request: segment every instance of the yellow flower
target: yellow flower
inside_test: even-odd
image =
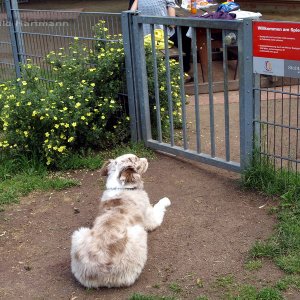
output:
[[[32,113],[33,118],[35,115],[36,117],[37,112],[34,110]]]
[[[63,111],[65,111],[69,108],[65,107],[64,106]]]
[[[61,146],[56,150],[59,152],[63,152],[66,148],[66,146]]]
[[[73,141],[74,141],[74,137],[70,137],[68,140],[69,144],[70,143]]]
[[[49,132],[46,132],[45,135],[47,137],[51,136],[50,135]]]
[[[74,121],[72,124],[73,127],[76,127],[77,125],[76,121],[75,123]]]
[[[40,120],[43,120],[44,118],[44,116],[42,116],[41,115]]]
[[[58,83],[61,88],[63,86],[63,82],[60,82]]]
[[[25,94],[25,91],[21,91],[21,94]]]
[[[85,120],[86,119],[85,116],[81,116],[81,120]]]
[[[74,96],[69,96],[69,99],[74,99]]]
[[[74,41],[75,39],[76,41],[80,39],[78,37],[74,37]]]
[[[104,120],[105,118],[104,114],[103,116],[102,114],[101,119]]]
[[[25,131],[23,132],[25,137],[28,137],[28,131]]]
[[[59,128],[59,124],[55,124],[54,126],[56,129]]]
[[[27,84],[27,82],[26,81],[22,81],[22,85],[26,86]]]
[[[79,108],[81,105],[82,104],[78,102],[75,104],[75,108]]]
[[[28,103],[27,101],[27,105],[30,106],[32,106],[30,105],[32,104],[30,100]]]

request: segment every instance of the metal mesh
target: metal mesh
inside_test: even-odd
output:
[[[300,169],[300,79],[264,76],[262,74],[259,79],[259,86],[255,89],[259,94],[260,102],[255,122],[257,130],[257,138],[260,142],[259,147],[260,154],[268,158],[273,165],[275,169],[286,170],[293,172],[299,173]]]
[[[5,2],[2,2],[0,8],[0,82],[2,81],[9,80],[15,77],[16,75],[15,70],[15,66],[12,52],[12,48],[10,34],[10,29],[9,24],[5,10],[4,3]]]
[[[21,63],[26,63],[28,58],[35,64],[39,65],[44,71],[45,79],[50,81],[53,77],[50,66],[46,63],[45,58],[50,51],[59,52],[60,47],[68,50],[69,45],[74,41],[74,37],[77,37],[80,42],[90,48],[94,47],[96,41],[94,27],[99,21],[105,21],[105,25],[108,29],[108,39],[116,36],[122,33],[121,28],[121,23],[120,14],[96,12],[68,11],[46,10],[13,9],[12,14],[15,21],[14,32],[17,39],[17,54]],[[13,66],[11,46],[8,31],[8,26],[1,28],[0,46],[2,50],[0,54],[1,56],[1,64],[2,68],[9,66],[13,71]],[[7,79],[8,72],[1,72],[2,76],[2,81]],[[2,45],[1,43],[5,43],[6,51]],[[3,14],[2,18],[6,18],[6,14]]]

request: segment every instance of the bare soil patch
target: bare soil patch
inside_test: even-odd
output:
[[[19,205],[12,206],[0,213],[0,299],[126,299],[135,292],[147,294],[172,295],[169,285],[176,282],[183,290],[176,296],[182,299],[193,299],[201,295],[207,295],[211,299],[220,299],[225,292],[215,285],[215,279],[232,274],[237,282],[249,283],[261,287],[280,278],[283,274],[269,262],[264,262],[264,267],[257,271],[245,271],[244,264],[247,257],[247,252],[256,239],[264,239],[270,235],[276,222],[275,217],[267,213],[273,202],[269,199],[256,193],[243,190],[238,183],[238,175],[168,157],[158,154],[156,159],[150,161],[150,167],[145,176],[145,187],[154,203],[164,196],[168,196],[173,203],[166,213],[165,221],[159,229],[149,234],[149,251],[147,264],[139,279],[132,287],[124,289],[109,289],[87,290],[75,281],[70,270],[70,238],[73,231],[81,226],[91,226],[97,212],[100,196],[103,189],[103,182],[98,171],[79,171],[68,174],[81,182],[81,186],[71,188],[67,190],[49,193],[35,193],[23,199]],[[199,281],[204,284],[199,288]]]

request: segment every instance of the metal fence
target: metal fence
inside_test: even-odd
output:
[[[251,57],[251,50],[245,37],[251,35],[251,21],[242,22],[238,21],[207,20],[192,18],[178,18],[174,19],[133,15],[130,29],[135,45],[134,51],[137,95],[141,118],[141,135],[147,146],[159,150],[232,170],[239,171],[246,166],[252,151],[253,124],[252,119],[252,62],[245,57]],[[192,73],[194,80],[192,87],[194,96],[186,96],[186,86],[184,82],[185,77],[183,65],[184,57],[188,54],[183,51],[182,32],[186,32],[185,28],[190,28],[191,38],[191,57]],[[165,85],[159,75],[161,66],[158,62],[161,53],[157,49],[154,40],[155,26],[162,23],[165,40],[164,60],[165,76]],[[176,26],[178,33],[178,53],[177,58],[179,69],[176,74],[172,73],[172,54],[168,48],[167,41],[167,35],[170,26]],[[203,40],[199,34],[199,28],[203,33],[203,27],[207,46],[207,67],[204,66],[197,52]],[[233,74],[238,63],[239,92],[228,92],[228,82]],[[149,23],[152,39],[150,55],[144,45],[144,25]],[[214,75],[218,75],[223,78],[223,92],[217,95],[214,91]],[[217,46],[223,49],[223,56],[221,61],[213,61],[213,48]],[[238,54],[239,62],[229,60],[229,50],[234,47]],[[201,94],[201,83],[204,77],[207,81],[208,95]],[[222,42],[215,46],[211,38],[217,33]],[[166,130],[162,118],[167,118],[169,123]],[[178,89],[175,82],[175,77],[180,78],[177,82]],[[125,42],[127,33],[124,32]],[[230,101],[233,96],[234,102]]]
[[[238,171],[246,167],[251,158],[254,138],[261,154],[271,158],[275,168],[285,168],[299,172],[300,153],[299,130],[300,103],[299,80],[253,75],[252,60],[252,34],[251,20],[231,22],[185,18],[164,18],[140,16],[135,13],[116,14],[96,12],[39,10],[18,9],[15,1],[6,0],[7,10],[1,13],[2,26],[0,28],[0,82],[20,75],[19,63],[25,63],[28,58],[44,70],[44,79],[50,81],[54,79],[51,68],[44,58],[51,51],[59,52],[61,47],[67,49],[76,36],[80,42],[91,49],[96,41],[93,28],[101,20],[105,21],[110,36],[123,35],[126,66],[124,73],[124,89],[123,94],[128,100],[133,140],[143,140],[148,147],[228,169]],[[187,28],[190,28],[191,46],[191,73],[194,78],[194,82],[186,84],[183,66],[183,61],[186,56],[182,40]],[[154,29],[157,24],[163,25],[164,45],[165,50],[158,50],[154,41]],[[178,34],[178,48],[168,49],[167,35],[170,26],[176,26]],[[146,23],[150,26],[151,43],[145,51],[143,27]],[[177,63],[176,84],[172,73],[174,61]],[[236,91],[231,91],[230,83],[235,82]],[[160,76],[160,68],[164,70],[164,80]],[[163,118],[167,118],[167,126],[163,127],[166,123],[162,123]],[[219,42],[215,43],[215,33]],[[218,92],[222,83],[222,92]]]
[[[274,77],[260,75],[256,75],[256,84],[254,89],[256,97],[256,106],[255,123],[256,131],[257,149],[261,155],[267,158],[273,165],[275,170],[276,169],[299,173],[300,169],[300,80],[294,78]]]
[[[13,51],[12,50],[15,45],[14,35],[12,26],[12,20],[6,12],[5,8],[4,1],[2,1],[0,9],[0,82],[14,78],[16,76],[15,69],[15,59],[13,55]],[[8,10],[10,10],[11,6],[9,2]]]
[[[78,38],[78,41],[90,48],[94,47],[96,40],[94,28],[99,21],[105,21],[105,25],[108,29],[107,36],[107,40],[114,39],[117,35],[122,33],[121,26],[121,14],[100,12],[84,12],[81,10],[68,11],[46,10],[18,9],[16,1],[5,0],[7,11],[2,14],[3,24],[1,27],[0,45],[6,46],[6,50],[0,48],[0,65],[15,68],[18,77],[20,74],[19,63],[25,63],[29,59],[35,64],[39,65],[45,72],[45,79],[50,81],[53,77],[50,66],[46,62],[45,58],[51,51],[58,52],[61,48],[68,49],[70,43],[74,42],[74,37]],[[3,70],[1,74],[0,80],[5,80],[12,76]]]
[[[300,153],[299,137],[300,107],[300,95],[299,91],[300,83],[298,79],[254,75],[252,63],[252,20],[221,22],[223,21],[179,18],[174,19],[133,15],[127,35],[135,42],[134,48],[128,51],[134,52],[136,80],[136,96],[139,100],[138,112],[136,121],[142,123],[136,128],[141,129],[140,136],[149,147],[166,152],[232,170],[241,171],[248,165],[251,160],[254,147],[273,164],[274,168],[299,173]],[[178,33],[178,47],[177,60],[180,66],[179,75],[181,114],[182,118],[181,123],[176,125],[176,100],[174,84],[171,73],[172,55],[166,42],[164,51],[166,75],[166,86],[162,85],[158,70],[160,66],[157,58],[159,51],[154,49],[158,46],[154,42],[154,29],[158,24],[163,25],[163,30],[166,41],[169,26],[176,26]],[[185,56],[181,34],[186,26],[191,33],[192,54],[191,63],[193,67],[194,84],[184,85],[183,60]],[[149,26],[152,40],[151,46],[152,60],[150,65],[144,62],[148,60],[144,44],[144,26]],[[161,93],[161,88],[166,89],[167,105],[169,124],[167,132],[163,130],[162,121],[163,117]],[[229,91],[229,82],[233,76],[239,78],[238,85],[239,92]],[[221,78],[224,90],[220,93],[216,92],[216,78]],[[214,48],[220,48],[222,52],[222,58],[214,61]],[[239,59],[229,60],[233,50]],[[220,41],[217,45],[214,37],[216,32]],[[207,61],[207,66],[203,66],[203,59],[202,54]],[[185,96],[188,89],[194,96]],[[208,84],[203,85],[205,77]]]

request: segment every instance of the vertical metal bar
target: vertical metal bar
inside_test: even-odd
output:
[[[282,91],[281,98],[281,135],[280,140],[281,144],[280,155],[280,166],[281,172],[283,169],[283,158],[282,160],[283,154],[283,132],[284,130],[282,125],[283,125],[284,106],[283,99],[284,101],[284,93],[283,95],[284,89],[284,80],[282,76],[281,85],[281,93]]]
[[[214,108],[213,87],[213,82],[212,61],[212,55],[211,34],[211,29],[207,28],[207,41],[208,61],[208,75],[209,95],[209,101],[210,121],[210,132],[211,152],[211,156],[215,158],[215,130],[214,125],[215,127],[214,116]]]
[[[288,127],[289,125],[288,132],[288,158],[291,159],[291,123],[292,107],[292,100],[291,96],[292,90],[292,80],[290,77],[289,92],[289,97],[288,104],[289,102],[288,123]],[[288,164],[288,172],[292,171],[292,163],[289,159]]]
[[[137,89],[138,101],[140,108],[141,114],[141,118],[144,122],[141,122],[142,134],[143,140],[147,146],[147,140],[152,139],[151,124],[150,118],[149,99],[147,77],[147,71],[145,59],[144,39],[143,24],[138,22],[138,16],[132,16],[133,22],[133,33],[135,60],[134,59],[135,65],[135,69],[134,71],[136,75],[135,77],[137,84]]]
[[[157,137],[159,142],[161,143],[162,141],[162,136],[161,121],[160,100],[159,93],[158,78],[157,59],[157,54],[155,44],[156,44],[154,30],[154,25],[150,23],[151,41],[152,57],[153,61],[153,65],[154,83],[155,100],[156,106],[156,112],[157,132]]]
[[[169,122],[170,126],[170,141],[172,148],[175,144],[174,139],[174,131],[173,112],[173,103],[171,86],[170,67],[170,60],[169,56],[168,39],[167,28],[168,27],[164,26],[164,36],[165,56],[166,76],[167,93],[168,101]]]
[[[276,126],[273,126],[273,158],[273,168],[275,172],[276,166],[276,156],[275,158],[276,152]],[[276,120],[277,118],[276,114],[277,98],[277,93],[275,93],[274,98],[274,102],[273,107],[274,105],[273,112],[273,123],[276,124]]]
[[[252,45],[252,21],[247,19],[242,22],[242,26],[239,28],[238,41],[239,72],[240,76],[240,147],[240,160],[241,170],[245,170],[248,166],[249,167],[252,159],[253,147],[253,118],[254,114],[253,109],[253,72],[252,47],[248,45]]]
[[[181,100],[182,120],[182,126],[183,140],[183,144],[184,150],[188,150],[187,135],[187,128],[186,107],[186,99],[184,83],[183,59],[182,36],[182,31],[181,26],[177,26],[178,49],[179,53],[179,57],[180,75],[180,92]]]
[[[299,140],[300,122],[300,87],[300,79],[298,79],[297,96],[297,105],[296,114],[297,118],[296,127],[297,128],[296,133],[296,160],[298,160],[300,159],[299,154],[300,152],[298,147],[300,138]],[[298,167],[299,163],[297,161],[296,164],[296,173],[298,177]]]
[[[224,84],[223,86],[224,90],[224,116],[225,136],[225,155],[226,161],[230,161],[230,134],[229,113],[229,107],[228,86],[228,55],[227,46],[225,42],[225,32],[226,31],[222,30],[222,37],[223,57],[223,64]]]
[[[269,90],[268,88],[266,94],[267,92],[266,107],[267,105],[266,112],[266,153],[269,154],[269,121],[270,123],[269,118]]]
[[[197,153],[201,153],[201,137],[200,116],[199,95],[198,79],[198,75],[197,56],[197,43],[196,28],[193,27],[192,30],[192,42],[191,40],[192,46],[192,51],[193,67],[194,83],[195,111],[196,131],[196,149]]]
[[[17,0],[10,0],[11,2],[11,8],[14,26],[14,30],[16,38],[16,41],[18,46],[19,62],[24,64],[26,62],[23,55],[25,53],[23,36],[22,29],[22,21],[19,10]]]
[[[17,40],[15,32],[14,23],[13,14],[11,6],[10,0],[5,0],[5,8],[6,10],[9,27],[9,31],[11,44],[12,49],[13,59],[15,67],[15,70],[17,78],[19,78],[21,77],[21,73],[20,64],[18,53],[18,47]]]
[[[141,125],[139,117],[139,106],[136,88],[136,82],[135,67],[134,63],[136,56],[134,52],[135,48],[134,44],[135,42],[134,38],[133,23],[133,16],[135,13],[127,11],[122,12],[121,18],[123,34],[123,41],[125,57],[126,75],[128,102],[130,118],[131,140],[134,142],[141,140]]]

